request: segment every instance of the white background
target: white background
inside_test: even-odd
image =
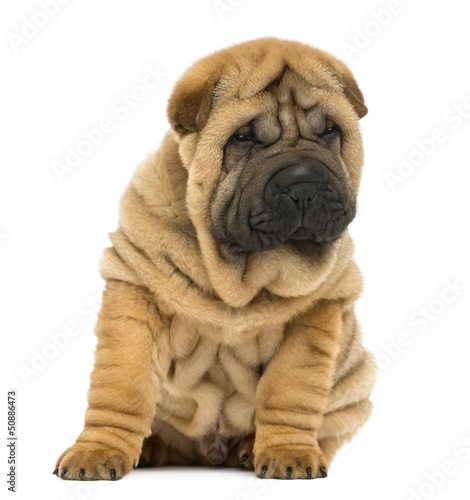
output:
[[[298,498],[338,499],[347,496],[372,500],[467,499],[470,492],[469,330],[470,282],[469,200],[470,64],[469,14],[463,1],[405,0],[392,3],[393,15],[381,13],[382,27],[374,21],[375,13],[389,8],[388,2],[338,0],[334,2],[251,0],[222,0],[229,9],[221,14],[210,0],[150,1],[70,0],[29,40],[14,46],[29,20],[44,22],[39,1],[27,0],[1,3],[1,129],[0,238],[2,373],[1,418],[1,494],[7,494],[6,392],[13,387],[18,393],[18,479],[16,499],[188,498],[235,500]],[[328,51],[348,62],[363,90],[370,113],[361,121],[366,153],[358,216],[350,228],[356,243],[356,257],[364,276],[365,290],[357,308],[366,346],[377,355],[381,368],[373,397],[375,408],[372,418],[351,443],[340,451],[326,480],[308,481],[257,480],[249,471],[192,468],[166,468],[133,472],[119,482],[64,482],[51,474],[59,454],[75,440],[82,426],[95,342],[93,304],[104,286],[97,269],[103,247],[110,245],[106,234],[116,228],[119,198],[139,161],[158,145],[167,129],[166,103],[176,80],[192,61],[233,43],[263,36],[298,39]],[[115,127],[73,171],[58,179],[51,164],[64,161],[67,147],[75,148],[86,130],[95,128],[107,117]],[[115,111],[116,101],[142,83],[148,64],[168,74],[127,116]],[[385,176],[397,172],[403,158],[412,160],[416,166],[392,190]],[[75,336],[59,337],[68,344],[54,351],[50,337],[64,331],[71,322],[81,329]],[[429,141],[436,128],[442,143],[433,146]],[[420,156],[417,141],[424,141],[429,153]],[[449,280],[461,288],[456,291],[446,290]],[[468,109],[458,119],[458,106],[466,104]],[[34,368],[40,368],[23,376],[19,370]],[[448,474],[435,474],[444,464]],[[364,40],[364,29],[373,37]]]

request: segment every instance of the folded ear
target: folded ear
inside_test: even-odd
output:
[[[364,117],[368,113],[368,109],[364,101],[364,97],[354,77],[350,74],[347,78],[343,76],[343,80],[344,90],[345,94],[353,105],[360,119]]]
[[[216,86],[218,82],[218,78],[201,78],[201,75],[193,75],[190,70],[177,82],[169,101],[167,111],[168,117],[171,125],[175,131],[182,135],[189,132],[194,132],[203,128],[207,120],[210,110]]]
[[[345,64],[338,60],[330,61],[332,67],[335,75],[339,80],[343,88],[343,91],[345,95],[350,101],[358,115],[359,119],[363,118],[368,113],[368,109],[364,101],[364,97],[352,73]]]

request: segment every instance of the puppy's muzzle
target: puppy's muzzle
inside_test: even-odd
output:
[[[265,206],[270,213],[278,216],[274,218],[280,222],[276,230],[282,234],[282,240],[304,240],[331,241],[340,235],[346,224],[350,221],[350,207],[345,206],[343,190],[332,172],[325,165],[318,161],[303,161],[285,166],[275,173],[266,184],[263,195]],[[269,228],[257,223],[256,219],[251,221],[254,229],[263,231]]]
[[[355,197],[351,190],[341,165],[333,157],[322,159],[310,152],[302,154],[282,154],[246,165],[240,177],[236,192],[218,216],[220,224],[213,226],[213,234],[222,243],[229,253],[234,253],[270,250],[287,241],[299,241],[320,244],[328,243],[338,239],[355,216]]]

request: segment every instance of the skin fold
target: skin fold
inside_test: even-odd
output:
[[[353,259],[353,244],[347,229],[355,214],[363,157],[358,121],[367,113],[362,94],[350,71],[336,58],[304,44],[270,38],[246,42],[213,54],[193,65],[178,81],[167,107],[171,128],[158,149],[138,167],[121,200],[119,226],[110,236],[112,246],[104,250],[100,272],[107,283],[96,328],[98,340],[83,430],[76,442],[59,457],[54,473],[64,479],[119,479],[134,468],[165,465],[216,465],[251,468],[259,478],[324,478],[335,453],[364,424],[371,412],[370,396],[376,369],[371,356],[363,347],[353,307],[362,289],[361,275]]]

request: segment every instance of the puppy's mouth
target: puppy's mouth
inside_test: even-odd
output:
[[[309,230],[309,229],[302,225],[300,225],[291,235],[291,239],[307,240],[311,238],[313,236],[313,232]]]
[[[282,205],[283,209],[278,213],[267,212],[250,218],[249,224],[250,236],[248,240],[240,240],[234,248],[238,247],[246,252],[253,251],[266,251],[272,249],[285,242],[308,242],[318,244],[326,244],[334,241],[339,238],[346,228],[349,218],[342,214],[334,214],[323,206],[321,210],[312,210],[308,212],[297,211],[294,206],[289,208]]]

